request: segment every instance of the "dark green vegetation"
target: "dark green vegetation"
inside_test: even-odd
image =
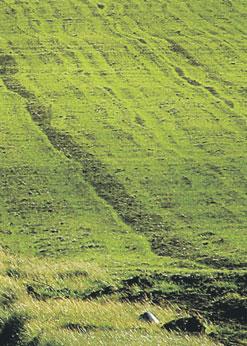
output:
[[[160,304],[168,300],[196,310],[219,326],[215,334],[229,344],[244,343],[246,268],[246,182],[246,68],[246,5],[244,0],[176,1],[78,1],[16,1],[6,0],[0,2],[0,239],[3,250],[20,254],[71,260],[82,259],[108,271],[103,281],[96,285],[90,282],[84,291],[61,284],[38,284],[28,279],[29,295],[36,299],[70,298],[83,299],[115,295],[124,299],[141,301],[147,299]],[[83,268],[72,275],[86,281]],[[10,270],[9,275],[20,277],[21,273]],[[70,275],[62,280],[71,280]]]

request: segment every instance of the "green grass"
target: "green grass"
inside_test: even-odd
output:
[[[209,6],[198,2],[192,5],[187,2],[162,5],[159,1],[155,5],[136,2],[131,5],[105,3],[104,9],[99,9],[95,2],[87,3],[75,2],[73,7],[66,3],[58,10],[55,3],[48,2],[38,6],[30,1],[28,5],[8,1],[8,5],[2,3],[2,53],[15,57],[18,72],[13,77],[51,111],[51,127],[70,134],[75,143],[106,165],[106,168],[149,213],[160,216],[165,224],[160,236],[188,238],[196,258],[215,256],[227,258],[234,262],[243,261],[244,253],[242,234],[245,224],[245,149],[246,127],[243,97],[244,88],[241,74],[245,61],[241,42],[242,32],[239,27],[243,3],[239,0],[230,12],[228,3]],[[75,163],[67,160],[50,146],[47,140],[30,121],[29,115],[24,112],[25,99],[12,95],[1,86],[7,101],[2,103],[13,117],[13,108],[20,104],[17,118],[29,126],[21,131],[30,132],[30,143],[21,140],[28,135],[20,132],[19,154],[7,155],[11,167],[14,163],[21,171],[15,174],[30,176],[36,173],[25,171],[24,164],[41,167],[46,170],[45,179],[51,179],[55,173],[55,182],[49,181],[47,187],[58,186],[51,196],[59,212],[67,207],[69,215],[79,205],[85,207],[83,196],[92,210],[96,203],[91,203],[80,175],[80,167]],[[41,197],[30,195],[28,199],[42,208]],[[202,241],[202,233],[211,231],[215,234],[210,240]],[[14,137],[4,138],[5,147],[13,146]],[[187,78],[198,81],[199,85],[188,84]],[[117,206],[114,211],[121,216],[123,207]],[[149,14],[155,7],[154,16],[160,20],[153,20]],[[90,225],[93,219],[91,211],[87,210]],[[110,224],[106,228],[108,233],[113,220],[107,215]],[[226,104],[225,99],[235,104],[233,108]],[[115,27],[115,16],[122,18]],[[102,224],[106,224],[103,215],[99,215]],[[10,119],[6,117],[6,125],[11,127]],[[38,170],[36,174],[42,179],[43,173]],[[178,67],[185,77],[177,75]],[[9,131],[19,132],[14,126]],[[66,191],[61,191],[61,186],[66,185]],[[74,185],[80,189],[74,194]],[[220,24],[212,26],[217,19]],[[49,207],[48,196],[44,196]],[[40,188],[46,183],[41,181]]]
[[[92,264],[102,275],[99,281],[114,285],[135,275],[202,275],[202,290],[192,282],[190,289],[203,300],[207,319],[210,310],[203,295],[207,292],[210,302],[234,292],[242,297],[244,291],[238,280],[244,278],[246,266],[246,154],[246,50],[243,37],[246,33],[245,0],[203,1],[103,1],[48,1],[42,2],[5,0],[0,5],[0,244],[6,252],[23,256],[39,256],[43,262],[50,258],[66,261],[67,265],[82,261]],[[182,298],[175,278],[167,282],[155,281],[153,290],[158,289],[167,300],[168,294],[187,305]],[[69,277],[64,279],[71,290],[84,291],[92,286],[92,281]],[[204,283],[204,277],[215,278],[215,295],[210,292],[212,283]],[[64,281],[56,281],[56,292],[64,288]],[[136,331],[130,338],[137,339]],[[124,336],[119,335],[119,345]],[[82,271],[79,264],[75,270]]]
[[[133,345],[170,345],[174,343],[178,345],[195,345],[215,346],[220,345],[205,335],[198,336],[182,335],[162,331],[161,325],[177,317],[185,316],[189,314],[175,305],[165,304],[158,306],[147,301],[139,303],[119,302],[119,294],[114,294],[111,299],[103,297],[93,300],[61,297],[57,299],[33,297],[26,288],[31,285],[42,285],[48,288],[58,286],[84,291],[98,286],[101,281],[107,279],[107,273],[102,271],[97,265],[88,262],[68,260],[57,260],[30,258],[28,264],[25,257],[10,256],[2,252],[0,254],[1,259],[0,278],[1,287],[0,292],[0,324],[12,316],[25,316],[25,331],[22,335],[22,341],[25,345],[32,340],[39,340],[39,345],[124,345],[128,344]],[[160,319],[160,325],[151,325],[138,319],[141,313],[147,310],[151,311]],[[207,324],[207,334],[216,329],[213,325]]]

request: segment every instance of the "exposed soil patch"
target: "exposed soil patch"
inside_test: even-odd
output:
[[[58,288],[45,284],[39,284],[33,283],[27,285],[26,290],[29,295],[38,300],[42,300],[64,298],[69,298],[85,300],[89,300],[111,295],[118,291],[116,287],[110,285],[102,284],[95,288],[91,288],[85,291],[72,290],[66,287],[62,288]]]
[[[228,100],[221,96],[214,87],[210,86],[206,86],[196,80],[190,78],[186,76],[184,72],[180,67],[176,67],[175,70],[178,75],[189,84],[196,87],[201,87],[208,91],[211,95],[219,99],[225,103],[225,104],[231,108],[234,108],[234,103],[230,100]]]
[[[198,82],[198,81],[191,79],[186,76],[185,75],[182,69],[178,67],[176,67],[175,70],[179,76],[185,80],[185,81],[194,86],[202,86],[201,83]]]
[[[213,256],[215,257],[206,257],[199,260],[197,261],[211,267],[219,269],[223,268],[232,269],[246,269],[247,267],[247,262],[234,262],[234,260],[229,259],[229,258],[217,256]],[[223,240],[218,240],[221,241]]]
[[[200,66],[200,64],[186,49],[176,42],[172,40],[168,39],[170,40],[166,40],[170,43],[170,49],[174,52],[178,54],[187,60],[191,65],[196,66]]]
[[[9,55],[0,55],[0,75],[6,75],[10,74],[10,75],[14,74],[18,72],[18,69],[17,64],[13,56]]]
[[[153,251],[159,255],[162,256],[168,256],[180,258],[188,258],[188,254],[193,254],[194,252],[194,248],[191,242],[175,237],[170,237],[158,236],[160,235],[152,237],[152,243],[151,241]]]
[[[167,330],[169,331],[173,331],[189,333],[201,333],[205,332],[205,327],[201,321],[200,322],[199,318],[193,316],[191,317],[182,318],[175,320],[171,321],[165,324],[162,328]]]

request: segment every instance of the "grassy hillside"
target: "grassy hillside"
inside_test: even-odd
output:
[[[246,272],[246,185],[246,45],[244,39],[246,33],[245,0],[175,1],[64,1],[4,0],[0,5],[0,243],[5,252],[25,256],[55,257],[54,261],[84,261],[93,263],[106,273],[102,283],[117,286],[117,296],[135,300],[147,299],[160,304],[168,299],[199,311],[220,326],[219,334],[233,344],[244,339],[241,325],[244,306],[244,283]],[[138,283],[137,292],[118,292],[125,280],[143,275],[153,282],[148,288]],[[64,297],[61,291],[70,281],[55,288],[57,297]],[[34,285],[32,276],[25,283]],[[53,297],[48,296],[49,304],[54,304]],[[45,281],[54,286],[51,277]]]

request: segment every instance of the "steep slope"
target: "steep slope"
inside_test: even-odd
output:
[[[140,236],[134,234],[129,228],[124,225],[111,208],[106,205],[95,193],[91,186],[84,182],[80,173],[80,166],[55,150],[46,137],[33,123],[28,113],[25,109],[25,102],[13,93],[4,90],[1,94],[1,103],[4,107],[1,112],[3,118],[1,123],[1,237],[4,245],[16,251],[46,255],[57,255],[74,254],[89,259],[94,256],[95,251],[107,258],[109,254],[112,261],[115,255],[119,258],[132,255],[130,248],[135,248],[135,258],[138,253],[152,257],[147,241]]]
[[[160,298],[183,302],[198,309],[214,320],[224,320],[233,303],[242,304],[246,264],[246,165],[246,31],[245,0],[175,1],[90,1],[70,0],[26,1],[2,0],[0,6],[0,245],[11,252],[44,256],[81,258],[98,264],[103,270],[107,270],[109,280],[129,280],[131,275],[145,273],[153,283],[146,287],[137,277],[138,294],[134,289],[124,293],[126,298],[147,298],[160,303]],[[221,297],[227,301],[221,312],[216,311]],[[234,310],[229,316],[242,323],[242,317]],[[163,288],[158,287],[163,279],[165,283]]]

